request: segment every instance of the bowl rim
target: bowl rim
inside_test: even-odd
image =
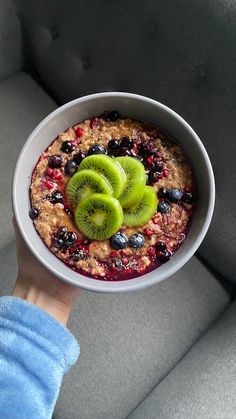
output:
[[[108,293],[126,292],[145,288],[170,277],[188,262],[188,261],[194,254],[202,242],[208,230],[213,214],[215,202],[215,184],[212,166],[207,152],[199,137],[190,125],[176,112],[167,106],[151,98],[138,94],[123,92],[105,92],[90,94],[70,101],[59,107],[44,118],[34,129],[28,137],[19,155],[13,175],[11,191],[13,211],[19,229],[27,246],[37,259],[50,271],[57,277],[65,282],[78,287],[97,292]],[[20,211],[17,205],[17,175],[24,160],[24,156],[26,151],[36,134],[52,119],[74,105],[98,98],[107,98],[112,97],[134,99],[151,104],[158,107],[175,119],[186,129],[193,138],[198,147],[205,162],[208,173],[209,183],[209,197],[207,213],[195,240],[180,259],[171,264],[168,261],[168,270],[160,273],[158,277],[155,276],[156,269],[150,272],[133,279],[112,282],[108,281],[96,280],[77,273],[77,276],[87,280],[82,284],[72,279],[48,264],[38,252],[32,244],[21,220],[21,216]],[[152,274],[148,281],[145,281],[145,276]],[[56,258],[50,251],[42,241],[42,245]],[[65,267],[70,271],[72,270],[62,262]],[[138,280],[144,278],[144,282]]]

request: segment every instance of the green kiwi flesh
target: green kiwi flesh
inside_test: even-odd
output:
[[[115,159],[122,167],[125,173],[126,177],[126,181],[122,192],[119,198],[121,204],[123,208],[128,208],[136,204],[143,197],[146,180],[146,176],[145,172],[144,167],[141,162],[134,158],[127,156],[122,157],[118,157]]]
[[[97,173],[93,170],[86,169],[78,172],[73,175],[67,185],[66,190],[66,194],[68,202],[74,207],[78,204],[77,203],[84,199],[93,193],[101,193],[105,194],[112,195],[113,191],[111,186],[104,176]]]
[[[87,237],[94,240],[105,240],[109,238],[118,231],[121,226],[123,222],[123,211],[121,206],[118,200],[111,196],[99,193],[95,193],[90,195],[82,201],[77,204],[75,211],[75,221],[80,231]]]
[[[78,170],[79,171],[86,169],[94,170],[101,175],[103,175],[111,185],[113,189],[113,196],[118,199],[120,195],[123,190],[126,180],[124,171],[120,165],[115,162],[115,160],[108,156],[100,154],[95,155],[95,154],[85,158],[80,164]]]
[[[124,211],[124,224],[131,227],[136,226],[140,226],[146,224],[151,218],[155,213],[157,209],[158,200],[156,194],[156,192],[154,188],[150,186],[146,186],[144,189],[144,194],[141,200],[133,206],[125,210]]]

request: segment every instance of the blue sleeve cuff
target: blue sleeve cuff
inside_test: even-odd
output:
[[[16,338],[20,335],[27,338],[28,341],[31,341],[45,352],[49,358],[57,363],[63,369],[64,373],[68,371],[72,365],[76,363],[80,353],[79,345],[77,341],[68,329],[51,316],[36,306],[20,298],[9,296],[0,297],[0,328],[8,329],[12,334],[12,339]]]

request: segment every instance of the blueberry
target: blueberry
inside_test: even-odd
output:
[[[127,236],[123,233],[122,232],[118,232],[110,238],[110,244],[112,248],[116,250],[123,249],[126,247],[127,247],[129,241]]]
[[[108,148],[112,150],[116,150],[120,148],[120,143],[119,141],[115,139],[111,139],[108,143]]]
[[[77,237],[76,233],[70,231],[66,234],[65,239],[65,245],[67,246],[71,246],[76,242],[77,238]]]
[[[78,165],[76,161],[73,160],[75,159],[70,159],[72,160],[68,160],[65,165],[64,170],[65,170],[65,174],[68,176],[72,176],[77,171]]]
[[[90,148],[88,152],[88,155],[99,154],[107,154],[107,150],[105,146],[98,144],[96,144]]]
[[[66,235],[68,230],[67,231],[67,227],[66,226],[63,226],[59,227],[59,228],[57,232],[57,235],[58,237],[63,239]]]
[[[130,247],[135,248],[133,249],[137,249],[143,247],[143,246],[145,242],[144,236],[142,234],[136,233],[134,234],[130,237],[129,242]]]
[[[34,220],[38,217],[39,213],[39,210],[35,208],[31,208],[29,212],[29,215],[32,220]]]
[[[56,237],[54,239],[54,246],[60,249],[61,249],[63,248],[65,244],[64,245],[64,240],[62,238]]]
[[[183,192],[178,189],[170,189],[168,195],[169,200],[174,203],[178,202],[182,199],[183,193]]]
[[[158,204],[157,211],[163,214],[165,214],[169,212],[170,210],[170,206],[167,202],[163,201],[160,201]]]
[[[162,241],[160,241],[156,243],[156,249],[160,251],[162,251],[166,249],[166,244]]]
[[[192,203],[193,199],[192,193],[188,192],[184,192],[182,197],[182,201],[186,203]]]
[[[59,149],[65,153],[71,153],[73,149],[72,143],[69,141],[64,141],[61,146],[61,149]]]
[[[120,144],[121,148],[127,149],[130,150],[134,147],[134,141],[128,137],[126,136],[122,138]]]
[[[171,252],[168,250],[166,249],[157,253],[157,258],[163,263],[167,262],[169,260],[171,256]]]
[[[169,190],[165,188],[161,187],[158,192],[158,197],[161,198],[167,198],[168,196]]]
[[[62,166],[64,160],[62,156],[58,156],[54,155],[49,158],[49,162],[48,163],[49,167],[54,168],[58,168]]]
[[[79,165],[81,162],[86,156],[86,154],[80,150],[73,155],[73,160]]]
[[[49,198],[50,202],[54,204],[57,203],[62,203],[63,201],[63,197],[61,193],[58,190],[54,190],[56,191],[52,192],[51,196]]]
[[[109,111],[107,117],[109,121],[114,122],[118,120],[120,116],[119,117],[119,113],[115,110],[114,110],[110,112]]]
[[[72,253],[72,255],[71,256],[74,261],[77,261],[82,260],[86,258],[86,254],[82,249],[78,249],[76,252]]]

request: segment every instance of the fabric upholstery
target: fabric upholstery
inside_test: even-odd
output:
[[[235,18],[236,12],[236,3],[229,0],[221,0],[216,3],[211,0],[178,0],[156,1],[150,0],[107,2],[100,0],[92,4],[84,0],[70,2],[70,6],[62,0],[54,1],[40,0],[13,0],[30,43],[28,53],[36,70],[47,87],[61,103],[82,95],[94,92],[107,90],[130,91],[150,96],[170,106],[187,119],[200,136],[210,155],[215,173],[217,195],[215,215],[209,232],[200,252],[215,268],[230,279],[236,281],[236,222],[235,213],[236,197],[235,193],[236,183],[235,161],[236,147],[234,128],[236,96],[235,84],[236,52],[234,45],[236,32]]]
[[[235,355],[236,339],[236,303],[233,303],[226,313],[217,323],[192,349],[168,376],[151,393],[144,401],[127,419],[211,419],[235,419],[236,413],[235,381],[236,371]]]
[[[13,74],[20,70],[22,66],[22,39],[20,23],[16,15],[15,9],[13,7],[10,0],[1,0],[0,7],[0,79],[7,77]]]
[[[124,419],[144,398],[181,358],[196,340],[218,317],[228,304],[228,297],[216,280],[195,257],[177,274],[168,280],[144,291],[122,295],[105,295],[83,292],[81,296],[76,303],[69,322],[69,327],[78,339],[81,349],[81,353],[79,361],[64,381],[54,415],[54,419]]]
[[[80,343],[81,353],[79,361],[64,381],[59,397],[53,419],[124,419],[150,392],[175,365],[208,327],[212,325],[229,304],[229,296],[211,273],[194,256],[181,271],[169,279],[146,290],[134,293],[113,295],[105,295],[83,291],[74,306],[68,326]],[[17,272],[15,252],[15,244],[11,243],[0,251],[1,274],[0,279],[0,295],[11,293]]]
[[[55,109],[56,105],[50,97],[35,83],[30,76],[25,73],[19,73],[14,76],[6,80],[0,82],[0,146],[1,150],[0,157],[0,248],[11,241],[13,237],[11,201],[11,184],[14,167],[20,151],[29,134],[41,120],[50,112]]]

